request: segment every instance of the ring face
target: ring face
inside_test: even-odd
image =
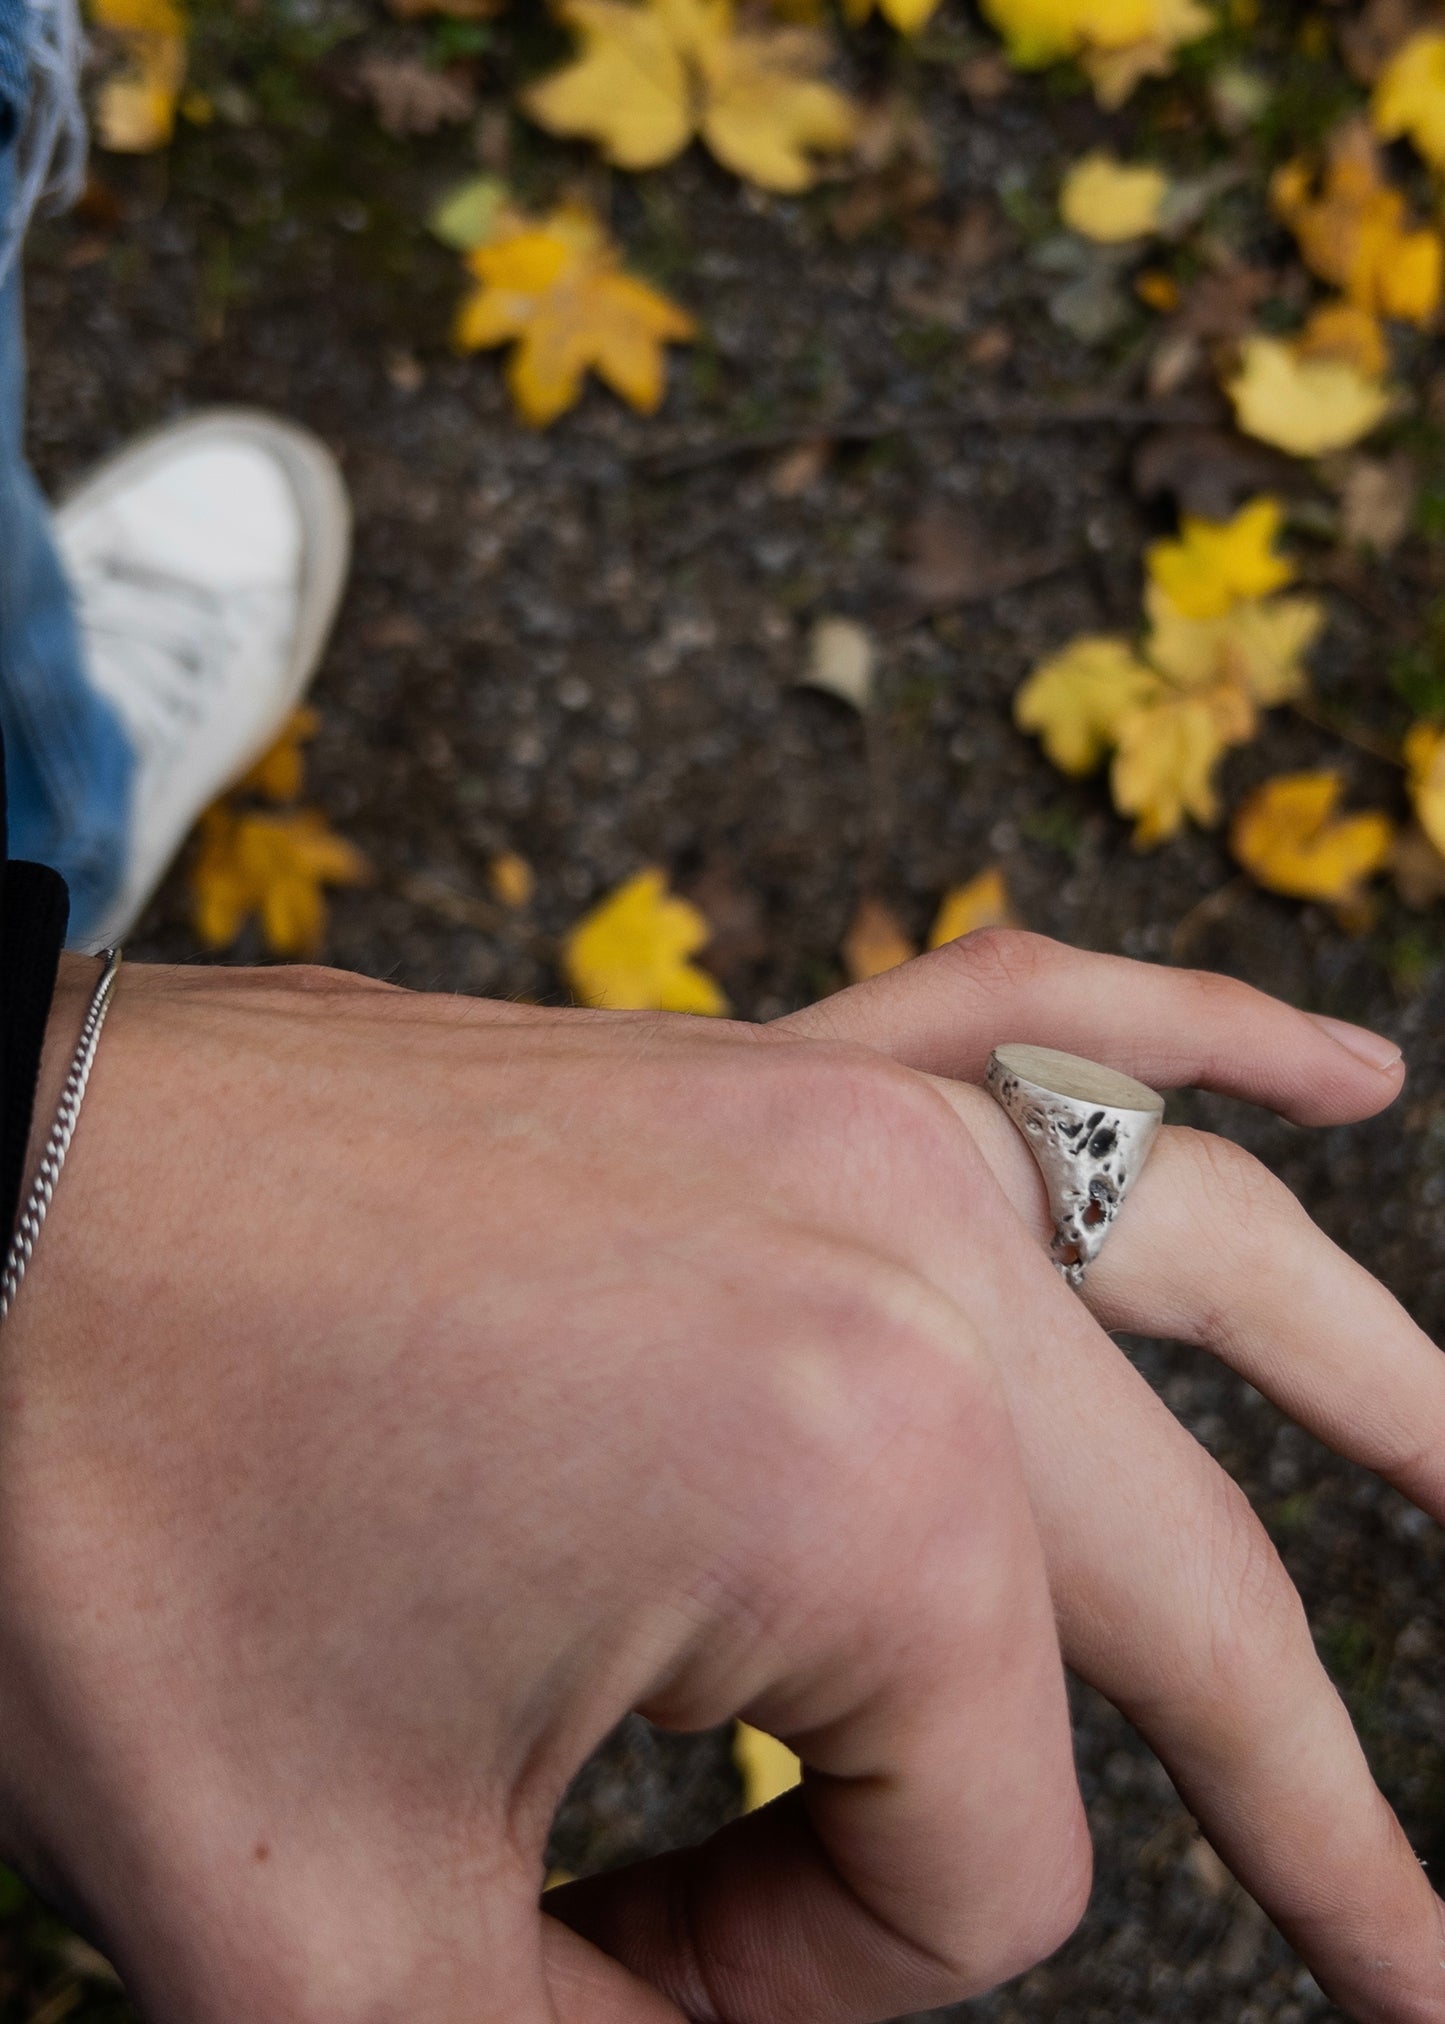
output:
[[[984,1084],[1019,1129],[1034,1156],[1046,1184],[1054,1226],[1050,1252],[1071,1287],[1079,1288],[1148,1156],[1163,1120],[1164,1100],[1148,1086],[1100,1064],[1054,1050],[1019,1043],[1000,1046],[990,1055]]]

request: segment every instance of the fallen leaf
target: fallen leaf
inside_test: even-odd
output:
[[[1407,770],[1408,792],[1421,828],[1437,850],[1445,852],[1445,728],[1423,721],[1413,725],[1404,742],[1403,755]]]
[[[697,333],[693,318],[666,297],[622,269],[620,255],[593,214],[580,206],[567,204],[539,222],[519,219],[466,257],[478,285],[459,310],[454,340],[465,351],[517,342],[508,367],[508,381],[521,414],[535,426],[544,427],[577,402],[589,367],[640,413],[655,412],[665,392],[665,344],[690,340]]]
[[[749,1813],[790,1791],[801,1782],[802,1766],[796,1754],[775,1738],[742,1722],[737,1722],[734,1729],[733,1750],[734,1761],[742,1779],[742,1804],[744,1813]]]
[[[1436,230],[1408,225],[1405,195],[1383,181],[1375,142],[1364,122],[1350,122],[1334,134],[1319,178],[1301,161],[1292,161],[1276,171],[1271,183],[1271,200],[1276,213],[1294,233],[1307,266],[1364,311],[1425,324],[1440,304],[1445,250]]]
[[[976,104],[993,103],[1013,88],[1013,75],[1000,53],[988,49],[969,58],[959,68],[958,81],[965,94]]]
[[[964,884],[950,889],[944,896],[928,938],[927,947],[932,950],[986,927],[1017,925],[1002,868],[995,866],[986,869]]]
[[[509,188],[500,177],[488,174],[473,178],[451,190],[434,208],[428,219],[428,230],[442,243],[459,252],[468,252],[491,239],[506,216],[509,202]]]
[[[110,152],[141,154],[157,151],[170,143],[187,66],[188,17],[173,0],[92,0],[92,22],[114,40],[121,68],[103,80],[96,98],[95,125],[99,143]]]
[[[844,15],[849,22],[856,24],[867,20],[875,10],[902,32],[909,35],[916,34],[933,17],[941,0],[843,0]]]
[[[632,877],[592,909],[567,935],[562,952],[563,969],[574,993],[583,1005],[613,1009],[646,1009],[719,1016],[727,1011],[726,999],[714,978],[689,960],[708,942],[709,923],[698,909],[668,891],[663,871],[650,867]]]
[[[800,443],[780,456],[769,473],[769,488],[775,497],[785,499],[801,497],[822,478],[833,458],[835,445],[831,438],[820,437]]]
[[[1411,36],[1385,64],[1376,83],[1371,102],[1371,117],[1376,132],[1387,141],[1407,136],[1427,162],[1436,169],[1445,168],[1445,32],[1433,28]]]
[[[1069,228],[1092,240],[1108,244],[1126,242],[1148,236],[1157,229],[1162,206],[1170,185],[1167,176],[1155,166],[1125,164],[1105,152],[1095,151],[1074,162],[1066,173],[1060,192],[1060,214]]]
[[[1161,684],[1154,697],[1125,714],[1117,723],[1110,781],[1115,808],[1135,818],[1134,844],[1148,850],[1177,833],[1187,816],[1206,828],[1218,821],[1219,811],[1213,775],[1227,746],[1245,741],[1255,733],[1256,717],[1250,701],[1234,683],[1227,681],[1185,691]]]
[[[1344,363],[1368,380],[1378,381],[1388,368],[1389,354],[1384,329],[1379,319],[1371,312],[1345,299],[1324,302],[1314,309],[1294,340],[1294,349],[1298,358],[1332,360]]]
[[[899,582],[908,606],[907,622],[1016,590],[1052,574],[1069,561],[1073,551],[1058,547],[1024,548],[975,513],[939,498],[926,501],[902,532],[901,542],[904,558]],[[1011,518],[1022,517],[1016,508]]]
[[[1340,490],[1342,539],[1350,546],[1369,549],[1377,554],[1388,554],[1404,539],[1412,523],[1418,488],[1417,465],[1407,451],[1388,458],[1379,460],[1360,456],[1350,458],[1343,472]]]
[[[689,884],[686,895],[708,920],[710,936],[707,946],[708,966],[726,987],[741,992],[747,988],[758,964],[767,958],[771,945],[764,908],[753,886],[745,881],[736,864],[724,856],[712,859]]]
[[[1358,84],[1374,84],[1389,60],[1420,26],[1420,8],[1417,0],[1366,0],[1362,6],[1339,24],[1338,40],[1348,71]]]
[[[1265,889],[1290,897],[1348,905],[1360,899],[1364,882],[1385,867],[1390,855],[1395,826],[1387,816],[1374,810],[1349,816],[1336,815],[1344,788],[1343,776],[1333,769],[1279,776],[1267,781],[1242,803],[1231,825],[1230,848],[1242,867]]]
[[[699,136],[727,169],[765,188],[785,192],[803,191],[815,180],[814,157],[844,151],[856,132],[856,112],[848,99],[819,75],[828,51],[826,41],[808,28],[740,28],[731,0],[561,0],[560,16],[583,44],[579,57],[523,94],[522,104],[535,120],[553,133],[593,140],[615,166],[636,170],[662,165]]]
[[[233,791],[238,794],[255,794],[276,803],[294,802],[299,797],[304,781],[304,745],[314,737],[320,725],[319,713],[308,705],[294,711],[275,743],[241,778]]]
[[[324,888],[359,884],[369,871],[360,851],[331,830],[317,811],[304,809],[282,815],[246,812],[221,802],[202,815],[199,831],[200,847],[190,873],[194,926],[204,945],[215,951],[232,945],[252,915],[258,918],[265,946],[275,955],[294,958],[314,955],[322,943],[325,926]]]
[[[1232,519],[1219,524],[1186,515],[1179,538],[1152,543],[1145,556],[1148,575],[1184,618],[1209,619],[1221,616],[1238,600],[1263,597],[1291,582],[1295,574],[1292,564],[1274,550],[1282,522],[1282,508],[1277,498],[1265,495],[1248,502]]]
[[[1389,868],[1403,904],[1415,911],[1426,911],[1445,897],[1445,858],[1417,824],[1409,824],[1398,832],[1392,849]]]
[[[547,1870],[544,1878],[543,1893],[563,1886],[576,1880],[573,1872],[561,1867],[554,1867]]]
[[[864,714],[872,704],[876,651],[872,635],[860,623],[844,617],[830,616],[817,619],[809,636],[806,667],[799,679],[801,685],[812,687],[833,695]]]
[[[1225,384],[1241,430],[1296,456],[1311,457],[1352,445],[1378,425],[1389,411],[1391,397],[1387,388],[1342,360],[1305,357],[1283,339],[1257,334],[1247,338],[1241,348],[1239,368]]]
[[[882,901],[864,896],[840,947],[846,975],[851,983],[858,983],[888,972],[911,960],[918,952],[894,914]]]
[[[1100,763],[1116,740],[1119,723],[1132,711],[1161,693],[1160,677],[1147,667],[1124,640],[1111,636],[1083,636],[1041,664],[1022,685],[1014,699],[1014,720],[1021,730],[1039,734],[1049,761],[1067,775],[1085,775]]]
[[[358,83],[374,107],[381,127],[397,138],[431,134],[442,126],[467,120],[476,109],[476,90],[470,78],[460,72],[439,70],[417,58],[374,53],[363,58],[355,70]]]
[[[1145,660],[1179,689],[1196,689],[1220,683],[1231,684],[1244,692],[1251,702],[1265,708],[1275,707],[1304,693],[1308,685],[1303,659],[1323,628],[1326,612],[1320,600],[1299,596],[1240,601],[1218,616],[1200,620],[1184,616],[1169,598],[1152,587],[1145,597],[1149,624],[1144,643]]]
[[[1181,514],[1214,521],[1228,520],[1250,497],[1295,481],[1294,467],[1279,452],[1223,429],[1187,426],[1157,430],[1143,440],[1133,460],[1132,477],[1135,490],[1142,499],[1173,498]]]
[[[517,852],[509,850],[494,855],[487,865],[487,881],[493,896],[504,906],[515,910],[526,907],[533,897],[536,881],[534,872],[528,861]]]

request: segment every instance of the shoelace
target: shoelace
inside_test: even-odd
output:
[[[276,594],[269,591],[215,593],[200,585],[120,556],[95,559],[76,572],[79,619],[98,668],[101,685],[119,708],[139,757],[153,766],[183,748],[187,735],[206,711],[209,696],[255,616]]]

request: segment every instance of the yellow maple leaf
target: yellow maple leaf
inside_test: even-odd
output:
[[[1076,56],[1090,77],[1100,103],[1111,108],[1123,103],[1143,76],[1164,74],[1172,68],[1177,49],[1207,33],[1214,24],[1213,10],[1199,0],[982,0],[983,13],[1004,37],[1010,60],[1020,68],[1034,68]]]
[[[1445,32],[1424,29],[1407,39],[1385,64],[1375,84],[1371,105],[1371,115],[1377,134],[1390,141],[1407,135],[1427,162],[1437,169],[1445,168]]]
[[[1135,848],[1149,849],[1177,833],[1187,816],[1203,826],[1212,826],[1220,816],[1214,778],[1218,761],[1229,746],[1252,738],[1258,721],[1251,701],[1235,683],[1223,682],[1190,691],[1162,687],[1155,699],[1129,712],[1118,724],[1110,780],[1114,804],[1120,813],[1135,817]]]
[[[856,24],[867,20],[876,9],[895,27],[905,34],[916,34],[933,17],[941,0],[844,0],[844,16],[851,23]]]
[[[802,1766],[796,1754],[774,1737],[739,1720],[734,1727],[733,1756],[743,1784],[742,1805],[745,1813],[756,1810],[796,1787],[801,1782]]]
[[[1013,717],[1020,730],[1039,734],[1048,758],[1063,773],[1082,776],[1098,765],[1114,742],[1119,723],[1132,709],[1155,696],[1161,687],[1159,677],[1143,664],[1125,641],[1113,636],[1082,636],[1038,666],[1017,691]]]
[[[1120,243],[1147,236],[1156,230],[1170,182],[1162,170],[1150,165],[1126,164],[1104,151],[1094,151],[1074,161],[1064,177],[1059,200],[1061,217],[1071,229],[1098,243]]]
[[[1405,197],[1383,181],[1374,140],[1363,123],[1352,122],[1335,134],[1320,178],[1296,160],[1277,171],[1270,186],[1274,210],[1294,233],[1306,264],[1322,279],[1340,288],[1348,300],[1370,313],[1426,324],[1440,305],[1445,249],[1437,232],[1427,227],[1408,227]]]
[[[1192,619],[1180,612],[1174,601],[1152,584],[1146,592],[1146,613],[1150,622],[1143,649],[1146,661],[1179,688],[1194,689],[1220,682],[1234,683],[1262,708],[1274,707],[1303,693],[1308,683],[1303,658],[1324,625],[1325,608],[1318,600],[1301,596],[1243,600],[1212,619]]]
[[[1309,458],[1349,446],[1369,433],[1386,416],[1392,399],[1387,388],[1342,359],[1305,356],[1286,340],[1254,333],[1241,346],[1239,368],[1225,384],[1241,431],[1294,455]]]
[[[184,84],[188,53],[187,17],[174,0],[91,0],[90,15],[96,26],[117,40],[122,67],[102,82],[96,99],[95,126],[101,145],[114,153],[147,153],[164,148],[172,138],[178,101]]]
[[[841,951],[845,972],[852,983],[862,982],[892,970],[911,960],[918,952],[892,910],[879,900],[865,896],[860,902],[841,945]]]
[[[1404,742],[1403,754],[1407,770],[1410,797],[1421,827],[1437,851],[1445,856],[1445,728],[1425,721],[1412,726]]]
[[[814,156],[845,151],[857,130],[851,101],[819,75],[829,45],[809,28],[738,26],[733,0],[561,0],[561,17],[583,43],[579,57],[523,94],[524,109],[550,132],[594,140],[613,164],[631,170],[660,166],[699,136],[725,167],[762,187],[786,193],[804,190],[815,180]]]
[[[1358,900],[1364,881],[1386,867],[1395,829],[1389,817],[1375,810],[1341,818],[1336,813],[1343,791],[1343,777],[1335,770],[1323,770],[1276,777],[1264,783],[1240,806],[1231,825],[1230,844],[1236,859],[1262,887],[1286,896],[1348,905]]]
[[[1319,304],[1312,312],[1294,340],[1294,349],[1299,358],[1333,359],[1347,363],[1367,379],[1378,380],[1388,368],[1389,356],[1383,325],[1374,314],[1343,298]]]
[[[300,810],[283,815],[243,812],[221,802],[204,813],[200,826],[200,848],[190,872],[194,924],[201,940],[211,950],[231,946],[251,916],[258,917],[265,945],[274,954],[287,957],[313,956],[321,945],[325,924],[324,888],[358,884],[369,870],[360,851],[331,830],[317,810]]]
[[[995,865],[986,869],[964,884],[949,890],[944,896],[928,938],[928,949],[935,949],[985,927],[1013,925],[1015,919],[1003,871]]]
[[[516,341],[508,369],[508,382],[521,414],[534,426],[544,427],[577,402],[589,367],[637,411],[650,414],[660,405],[665,388],[665,344],[690,340],[696,333],[695,320],[670,300],[621,268],[619,252],[590,210],[565,204],[541,222],[511,217],[490,241],[473,249],[465,259],[478,284],[458,312],[454,335],[461,350],[489,348]]]
[[[1275,552],[1274,545],[1282,524],[1282,507],[1277,499],[1263,494],[1245,505],[1230,521],[1220,523],[1185,514],[1179,538],[1153,543],[1146,552],[1147,575],[1185,618],[1204,620],[1220,617],[1241,599],[1262,597],[1292,581],[1295,572],[1289,561]]]
[[[561,957],[570,988],[584,1005],[609,1009],[660,1010],[718,1016],[727,1011],[727,1000],[714,978],[688,960],[709,941],[710,925],[696,906],[668,892],[664,872],[651,867],[633,876],[589,912],[567,935]]]
[[[319,712],[308,706],[301,706],[294,711],[276,741],[237,782],[234,792],[238,794],[253,793],[278,804],[298,799],[304,781],[304,745],[314,737],[320,725]]]

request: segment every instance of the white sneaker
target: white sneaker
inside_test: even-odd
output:
[[[148,434],[106,462],[60,505],[55,518],[58,545],[75,593],[90,677],[120,716],[135,753],[129,848],[114,902],[86,946],[97,949],[123,939],[161,881],[199,814],[269,748],[309,684],[332,623],[348,569],[351,517],[344,481],[331,453],[308,432],[263,413],[215,408]]]

